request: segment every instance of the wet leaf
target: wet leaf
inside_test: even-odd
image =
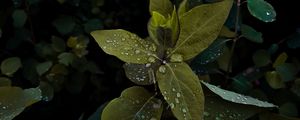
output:
[[[154,83],[155,81],[155,71],[153,70],[156,70],[158,66],[159,65],[155,63],[139,64],[126,63],[123,65],[127,78],[136,84],[141,85],[150,85]]]
[[[54,36],[52,36],[52,40],[51,38],[52,44],[51,45],[54,51],[55,50],[57,52],[64,52],[66,48],[66,45],[64,40],[58,37]]]
[[[162,112],[162,101],[153,97],[151,97],[151,94],[145,89],[141,87],[135,86],[124,90],[119,98],[113,99],[103,110],[101,119],[104,120],[121,120],[119,119],[128,120],[137,120],[146,119],[150,120],[151,119],[160,120],[160,119]]]
[[[278,73],[279,74],[281,79],[285,82],[290,81],[295,79],[295,76],[297,73],[298,72],[294,65],[290,63],[285,63],[283,64],[282,64],[278,66],[275,68]]]
[[[257,107],[254,106],[244,105],[239,104],[230,102],[222,99],[217,96],[206,95],[205,99],[205,105],[204,120],[243,120],[247,119],[251,117],[257,113],[261,112],[261,109]],[[207,94],[206,92],[205,94]]]
[[[39,63],[36,67],[37,73],[41,76],[42,75],[46,72],[51,68],[53,64],[52,61],[45,61],[47,62]]]
[[[169,14],[170,16],[173,10],[173,6],[172,3],[168,0],[150,0],[150,4],[149,9],[151,15],[153,12],[154,11],[158,12],[163,15],[163,16],[168,17]]]
[[[255,98],[249,97],[251,96],[246,96],[241,94],[235,93],[231,91],[225,90],[218,87],[210,84],[208,83],[202,82],[207,88],[225,100],[235,103],[243,104],[247,105],[251,105],[255,106],[268,108],[273,107],[277,107],[276,105],[263,101],[261,101]]]
[[[4,77],[0,77],[0,87],[9,86],[11,86],[11,80],[8,78]]]
[[[113,55],[124,61],[129,63],[133,63],[144,64],[150,62],[155,62],[155,58],[153,57],[155,50],[156,52],[156,48],[155,44],[149,42],[142,39],[136,35],[127,31],[119,29],[115,30],[105,30],[93,31],[91,34],[97,42],[100,47],[108,54]]]
[[[59,63],[63,64],[67,66],[70,66],[68,65],[72,64],[73,61],[76,57],[73,53],[65,52],[63,54],[62,52],[59,56],[58,54]]]
[[[3,120],[10,120],[12,119],[19,114],[27,107],[34,103],[39,101],[41,98],[41,93],[40,89],[36,88],[24,89],[23,91],[21,88],[17,87],[0,87],[0,119]]]
[[[276,68],[276,67],[285,63],[288,57],[288,55],[284,52],[282,53],[278,56],[273,64],[273,67]]]
[[[242,36],[253,42],[258,43],[263,43],[262,33],[261,32],[257,32],[255,29],[250,26],[243,24],[242,23],[241,28]]]
[[[58,18],[55,20],[54,20],[52,24],[53,24],[53,25],[60,34],[64,35],[68,34],[73,31],[74,28],[76,24],[74,18],[73,18],[69,16],[65,16]]]
[[[247,6],[250,13],[252,15],[258,19],[265,22],[272,22],[274,21],[276,17],[276,13],[272,5],[267,2],[263,0],[247,0]]]
[[[27,16],[26,12],[22,9],[17,9],[13,12],[12,16],[13,20],[13,23],[14,27],[21,28],[19,27],[23,27],[26,22],[27,18]]]
[[[2,61],[1,66],[1,70],[2,74],[4,74],[8,76],[12,76],[18,69],[22,67],[22,64],[20,58],[16,57],[12,57],[8,58]]]
[[[258,67],[262,67],[268,65],[271,61],[271,59],[270,61],[271,57],[267,51],[265,50],[257,50],[254,54],[252,58],[255,65],[256,66]]]
[[[210,4],[206,4],[199,6],[196,7],[192,9],[182,16],[179,18],[181,28],[180,29],[180,33],[179,38],[176,44],[174,49],[172,50],[171,54],[174,53],[182,54],[184,59],[184,60],[188,60],[196,56],[197,55],[209,46],[217,37],[228,15],[232,5],[233,0],[223,0],[225,1]]]
[[[196,57],[192,60],[197,64],[197,63],[200,64],[207,64],[214,61],[219,57],[222,55],[223,55],[226,43],[229,40],[220,39],[215,40],[207,49],[206,49]]]
[[[275,71],[270,71],[272,72],[267,72],[265,76],[266,79],[270,86],[274,89],[284,88],[285,86],[284,81],[280,78],[279,74]]]
[[[165,99],[169,105],[174,115],[178,120],[193,119],[198,120],[202,119],[203,115],[204,107],[204,97],[201,86],[200,81],[196,75],[193,72],[189,66],[185,63],[171,63],[164,65],[160,66],[159,70],[156,73],[158,85],[161,92]]]

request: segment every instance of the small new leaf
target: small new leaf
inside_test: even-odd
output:
[[[158,85],[161,92],[165,99],[169,105],[173,113],[178,120],[189,120],[193,119],[194,120],[198,120],[202,119],[204,110],[204,97],[199,79],[198,78],[193,72],[189,66],[185,63],[168,63],[165,65],[160,67],[158,71],[156,72]]]
[[[144,119],[149,120],[151,119],[160,120],[163,108],[162,105],[162,101],[153,97],[151,97],[151,95],[147,90],[142,87],[135,86],[124,90],[119,98],[114,99],[110,102],[108,104],[104,109],[102,113],[101,120],[121,120],[119,119],[126,120],[139,120]]]
[[[183,54],[183,56],[184,60],[188,60],[196,56],[197,55],[209,46],[217,37],[228,15],[232,5],[233,0],[223,0],[225,1],[210,4],[206,4],[198,6],[185,13],[184,15],[179,18],[180,24],[180,31],[179,38],[174,48],[171,53],[176,53]]]
[[[247,6],[250,13],[251,14],[258,19],[265,22],[272,22],[274,21],[276,17],[276,13],[272,5],[267,2],[263,0],[247,0]]]
[[[156,50],[156,45],[148,41],[146,41],[142,39],[136,35],[127,31],[119,29],[116,30],[101,30],[93,31],[91,34],[97,42],[100,47],[108,54],[113,55],[126,62],[131,63],[143,64],[148,63],[148,59],[153,56]]]
[[[150,3],[149,10],[152,15],[153,11],[156,11],[163,15],[163,16],[167,17],[169,17],[167,16],[171,14],[173,10],[173,6],[171,2],[168,0],[150,0]]]

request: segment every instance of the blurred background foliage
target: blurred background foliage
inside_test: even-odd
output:
[[[1,63],[0,86],[17,86],[24,89],[38,87],[42,90],[42,100],[26,108],[15,120],[29,119],[34,120],[49,120],[66,118],[70,120],[87,119],[93,120],[99,118],[98,116],[105,103],[119,95],[123,89],[133,85],[126,77],[122,67],[123,62],[112,56],[106,55],[98,46],[89,34],[92,30],[105,29],[114,29],[121,28],[138,34],[143,37],[147,37],[147,23],[150,16],[148,12],[148,0],[1,0],[0,5],[0,59]],[[208,49],[193,60],[190,65],[200,78],[222,88],[252,96],[279,105],[279,110],[273,112],[289,117],[300,117],[300,79],[299,75],[300,65],[299,51],[300,47],[300,16],[296,13],[300,10],[296,0],[279,1],[275,0],[266,0],[273,6],[277,13],[276,21],[268,23],[263,22],[250,15],[246,5],[242,3],[239,30],[241,37],[236,43],[235,50],[231,51],[232,41],[217,40]],[[230,37],[230,32],[234,27],[235,15],[230,15],[226,25],[228,30],[225,36]],[[250,119],[268,118],[269,114],[254,116]],[[180,0],[171,1],[178,4]],[[197,0],[193,2],[198,5]],[[234,8],[232,14],[236,12]]]

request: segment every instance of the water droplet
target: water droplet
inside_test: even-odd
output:
[[[187,111],[184,107],[182,110],[183,113],[186,113]]]
[[[171,60],[169,61],[174,62],[182,62],[183,60],[183,58],[181,54],[174,54],[172,55],[171,56]]]
[[[171,90],[175,92],[177,90],[175,88],[171,88],[173,89]]]
[[[210,114],[209,113],[205,111],[204,114],[204,116],[209,116]]]
[[[181,95],[179,92],[175,95],[178,97],[182,96]]]
[[[270,12],[266,12],[266,15],[270,15]]]
[[[176,106],[172,103],[170,103],[171,110],[172,109]]]
[[[151,63],[148,63],[144,66],[146,67],[150,67],[151,65]]]
[[[164,66],[160,66],[159,68],[159,72],[164,73],[166,72],[166,67]]]
[[[123,38],[120,40],[124,41],[127,39]]]
[[[179,99],[177,98],[175,98],[175,102],[178,103],[179,103]]]
[[[135,50],[135,54],[138,54],[142,51],[139,50]]]

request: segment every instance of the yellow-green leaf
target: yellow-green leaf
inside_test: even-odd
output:
[[[119,29],[115,30],[101,30],[93,31],[91,34],[97,42],[100,47],[108,54],[113,55],[124,61],[129,63],[133,63],[144,64],[149,62],[148,58],[149,59],[153,58],[153,56],[156,50],[156,48],[155,44],[148,41],[146,41],[142,39],[136,35],[127,31]]]
[[[224,26],[223,26],[220,32],[219,36],[221,37],[230,38],[234,38],[236,36],[235,32],[231,31],[228,27]]]
[[[183,0],[180,4],[178,10],[178,16],[181,17],[183,15],[185,15],[183,14],[187,12],[187,0]]]
[[[280,78],[279,74],[275,71],[270,71],[272,72],[267,72],[265,76],[266,79],[268,83],[273,89],[277,89],[285,87],[284,81]]]
[[[124,90],[119,98],[114,99],[110,102],[108,104],[104,109],[102,113],[101,120],[143,120],[141,119],[149,120],[151,119],[160,120],[163,108],[162,105],[162,101],[151,96],[151,95],[147,90],[142,87],[135,86]]]
[[[158,71],[156,72],[158,85],[161,92],[165,99],[169,105],[175,117],[179,120],[199,120],[203,118],[204,106],[204,97],[201,86],[200,81],[196,75],[193,72],[189,66],[185,63],[168,63],[168,64],[161,66],[160,67]]]
[[[192,9],[182,16],[181,16],[179,20],[180,22],[180,31],[179,38],[174,48],[171,53],[178,53],[183,54],[184,58],[184,60],[188,60],[196,56],[197,55],[209,46],[217,37],[228,15],[232,5],[233,0],[223,0],[225,1],[214,3],[201,5],[196,7]]]
[[[163,15],[163,16],[168,17],[169,14],[170,16],[173,10],[173,6],[172,3],[168,0],[150,0],[150,3],[149,10],[152,15],[153,11],[156,11]]]
[[[273,67],[276,68],[276,67],[285,63],[288,57],[288,55],[284,52],[282,53],[278,56],[273,64]]]
[[[4,74],[8,76],[10,76],[14,74],[18,69],[22,67],[22,64],[20,58],[16,57],[10,57],[12,58],[8,58],[3,61],[2,60],[1,66],[1,70],[2,74]]]
[[[3,120],[10,120],[12,119],[19,114],[25,109],[25,107],[29,106],[34,103],[40,100],[41,98],[41,93],[40,89],[36,88],[32,88],[23,90],[21,88],[17,87],[0,87],[0,119]]]

